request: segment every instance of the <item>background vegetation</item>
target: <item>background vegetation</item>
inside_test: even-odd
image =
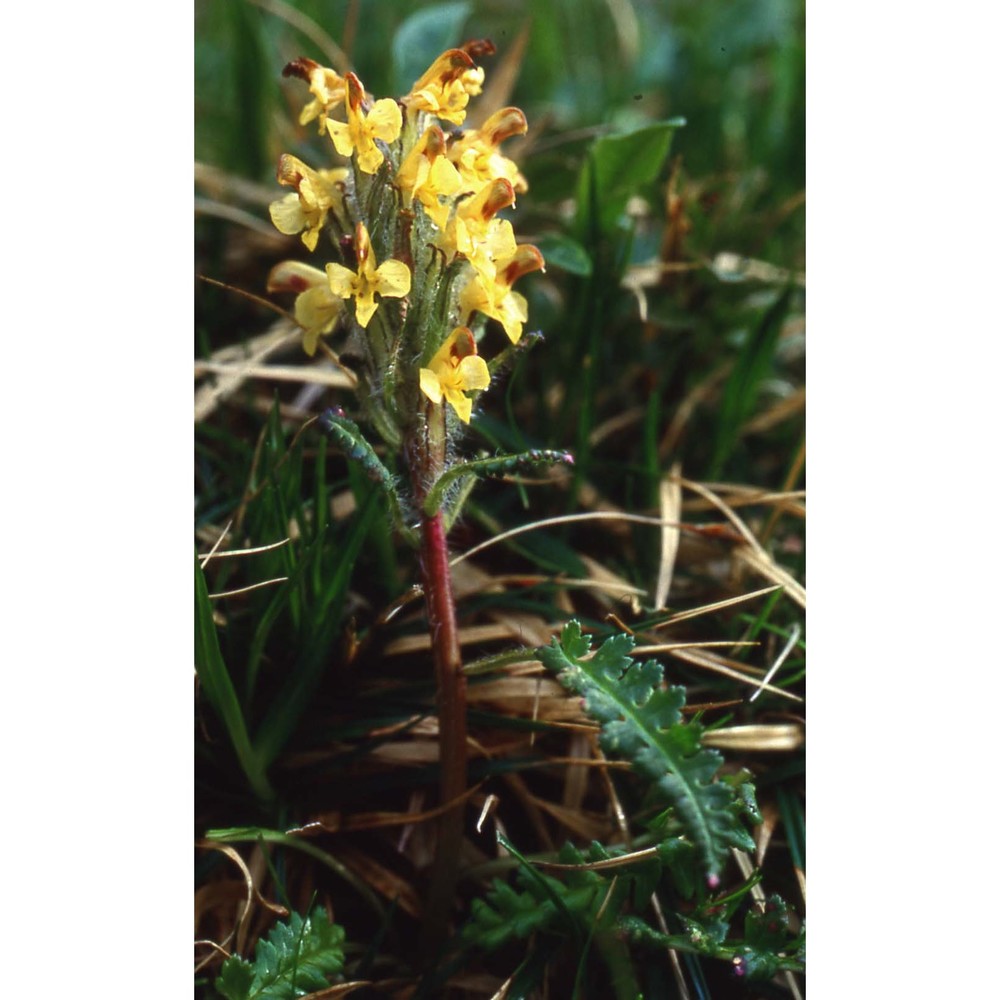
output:
[[[248,958],[275,925],[292,955],[315,930],[318,975],[375,983],[379,995],[494,995],[512,975],[508,996],[623,996],[637,983],[647,996],[792,996],[803,981],[767,974],[748,991],[725,949],[733,934],[775,954],[796,938],[805,906],[803,762],[804,694],[804,5],[790,0],[751,0],[722,4],[572,0],[445,3],[212,0],[196,6],[196,274],[196,293],[196,507],[198,655],[196,937]],[[302,54],[334,67],[340,51],[376,96],[399,95],[443,47],[486,36],[498,46],[486,77],[529,117],[529,136],[506,147],[530,182],[515,215],[519,239],[542,247],[549,267],[520,284],[541,339],[484,399],[464,449],[570,448],[577,464],[539,481],[480,485],[450,539],[456,555],[544,517],[604,512],[602,519],[561,522],[495,544],[456,567],[464,654],[472,672],[470,732],[479,745],[453,951],[428,974],[415,948],[436,781],[431,670],[412,554],[392,535],[378,491],[314,427],[301,427],[329,404],[352,405],[332,366],[306,358],[286,322],[257,300],[273,263],[306,254],[267,221],[278,154],[289,151],[318,166],[329,161],[329,144],[295,125],[303,88],[280,77],[283,64]],[[586,860],[650,843],[642,777],[601,760],[590,719],[529,654],[573,616],[600,642],[627,627],[664,662],[669,683],[683,685],[730,777],[752,772],[761,815],[746,871],[733,859],[717,894],[685,885],[682,860],[644,875],[628,867],[611,895],[608,875],[541,889],[518,858]],[[622,955],[601,934],[604,901],[623,919],[643,916],[643,877],[673,937],[700,926],[724,958],[635,935]],[[552,917],[488,942],[482,907],[503,910],[493,877],[517,893],[504,922],[552,903]],[[196,950],[198,992],[213,997],[223,955],[204,942]],[[777,894],[791,909],[773,941],[754,924],[760,900]],[[331,916],[288,934],[284,912]],[[683,531],[625,520],[624,514],[683,521]],[[769,688],[748,700],[776,662]],[[481,832],[473,822],[494,795]]]

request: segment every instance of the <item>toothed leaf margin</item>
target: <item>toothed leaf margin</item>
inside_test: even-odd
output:
[[[663,687],[663,667],[653,659],[638,663],[629,656],[635,641],[624,633],[609,638],[589,659],[590,639],[582,635],[580,624],[573,619],[565,627],[561,636],[537,651],[538,657],[563,685],[583,697],[585,711],[602,724],[600,743],[605,751],[632,760],[637,771],[652,782],[656,792],[674,809],[677,817],[700,853],[710,882],[718,878],[730,847],[753,852],[755,843],[738,818],[745,809],[745,798],[729,784],[713,780],[723,761],[719,752],[701,747],[701,725],[683,721],[681,712],[687,695],[682,686]]]

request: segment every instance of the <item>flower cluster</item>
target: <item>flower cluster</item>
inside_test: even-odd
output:
[[[362,355],[362,400],[383,436],[396,444],[433,408],[448,404],[463,424],[470,421],[473,398],[466,394],[488,389],[491,372],[477,349],[488,318],[497,321],[515,345],[527,319],[527,302],[512,286],[521,276],[545,266],[538,248],[517,242],[511,222],[500,216],[528,186],[517,165],[500,150],[505,140],[528,131],[524,113],[513,107],[499,109],[476,128],[463,128],[470,98],[481,93],[485,73],[477,61],[494,50],[489,41],[475,41],[441,54],[400,100],[371,98],[354,72],[343,76],[304,57],[291,62],[283,73],[307,82],[310,96],[298,119],[302,126],[315,121],[346,165],[316,168],[287,153],[279,159],[277,178],[290,192],[270,205],[270,215],[279,232],[299,236],[309,251],[317,251],[324,230],[329,231],[331,259],[322,268],[288,260],[271,270],[269,291],[296,293],[294,316],[304,331],[303,348],[313,355],[322,337],[340,328],[355,331],[351,343]]]

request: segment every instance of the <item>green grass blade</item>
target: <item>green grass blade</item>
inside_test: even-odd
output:
[[[271,763],[292,734],[301,715],[313,696],[325,666],[329,648],[341,626],[340,611],[354,564],[362,546],[366,541],[375,516],[379,509],[373,492],[353,523],[346,543],[338,554],[338,562],[329,580],[327,592],[321,606],[324,612],[318,616],[318,632],[304,648],[290,677],[262,722],[257,734],[257,746],[262,760]]]
[[[240,764],[255,794],[263,801],[271,801],[274,796],[259,755],[251,743],[242,709],[221,653],[206,582],[199,560],[196,555],[195,568],[195,613],[196,629],[195,664],[201,684],[206,696],[221,718]]]
[[[783,322],[788,312],[792,290],[788,287],[766,311],[741,350],[732,373],[726,384],[717,419],[715,443],[708,478],[712,479],[720,476],[725,462],[733,451],[745,423],[754,412],[761,383],[771,370]]]

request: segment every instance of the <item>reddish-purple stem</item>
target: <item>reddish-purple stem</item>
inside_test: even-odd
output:
[[[460,851],[463,831],[463,797],[467,784],[466,678],[462,670],[443,511],[431,515],[423,514],[421,528],[421,564],[424,590],[435,668],[439,730],[440,804],[455,803],[440,816],[436,851],[431,873],[431,881],[424,909],[423,953],[431,962],[444,944],[458,879]],[[428,415],[429,434],[418,445],[414,473],[422,465],[422,483],[432,482],[440,473],[443,464],[444,412],[442,407],[432,406]],[[417,489],[417,495],[422,503],[424,491]]]

